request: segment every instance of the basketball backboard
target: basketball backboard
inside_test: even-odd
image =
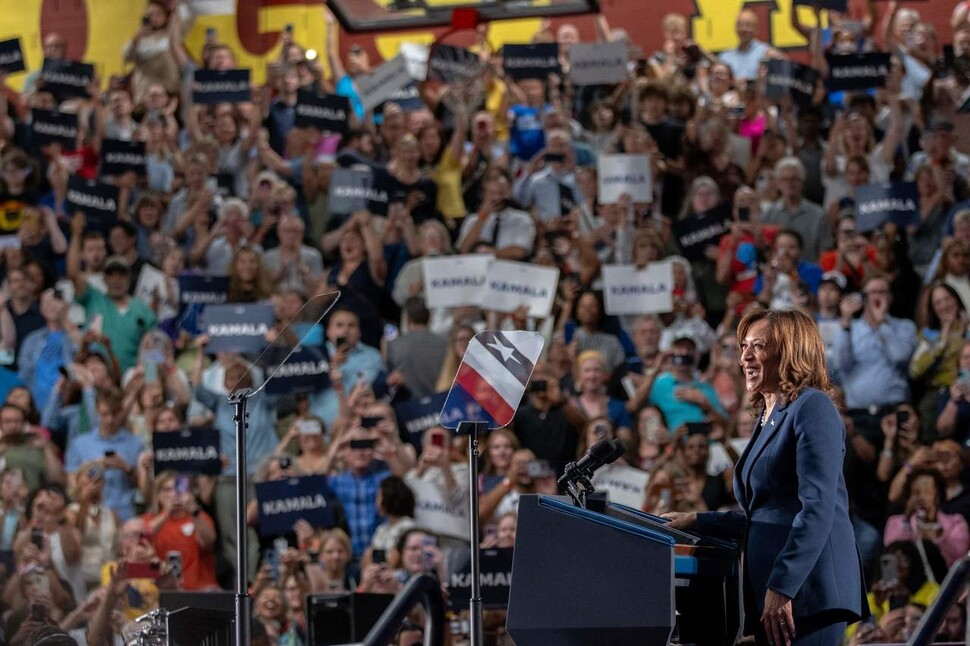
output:
[[[599,0],[327,0],[328,5],[346,31],[352,33],[383,31],[411,30],[450,26],[453,10],[463,8],[475,9],[483,22],[499,20],[535,17],[550,18],[593,13],[599,11]]]

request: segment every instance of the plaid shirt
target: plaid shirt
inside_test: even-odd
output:
[[[331,477],[328,483],[343,505],[351,535],[354,559],[358,559],[370,544],[373,535],[382,520],[378,513],[376,499],[380,483],[391,474],[384,463],[374,461],[363,475],[358,476],[349,470]]]

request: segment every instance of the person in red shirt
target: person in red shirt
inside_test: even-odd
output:
[[[191,489],[191,481],[188,476],[179,475],[172,471],[166,471],[157,476],[155,495],[158,511],[144,516],[152,531],[156,551],[161,558],[167,559],[170,552],[180,552],[182,565],[181,578],[181,588],[185,590],[199,590],[217,588],[215,565],[215,550],[216,534],[215,525],[211,517],[201,510]]]
[[[835,249],[822,253],[819,260],[819,264],[824,272],[837,271],[847,278],[847,285],[846,290],[850,292],[859,290],[868,275],[878,270],[875,266],[876,256],[875,248],[869,244],[868,240],[856,230],[854,216],[846,214],[839,218],[837,229],[837,245]]]
[[[753,189],[743,186],[734,193],[732,211],[733,219],[729,233],[722,236],[719,242],[716,272],[716,278],[719,283],[730,286],[730,291],[738,294],[742,297],[738,309],[739,313],[748,302],[754,299],[753,290],[758,273],[758,253],[766,253],[773,243],[774,238],[781,227],[773,225],[763,225],[760,221],[760,204]]]

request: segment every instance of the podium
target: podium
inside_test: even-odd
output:
[[[739,551],[734,544],[667,528],[660,519],[627,507],[607,503],[604,513],[578,508],[566,497],[530,495],[521,496],[506,630],[518,646],[619,646],[624,645],[667,646],[677,625],[682,643],[733,645],[740,630]]]

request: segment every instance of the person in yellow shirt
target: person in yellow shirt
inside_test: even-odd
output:
[[[462,160],[464,143],[467,135],[469,118],[467,113],[461,112],[454,115],[454,126],[451,138],[446,147],[442,145],[441,130],[436,122],[431,122],[421,127],[417,133],[418,144],[421,158],[420,164],[425,173],[435,184],[437,188],[436,208],[452,229],[467,214],[462,191]]]

